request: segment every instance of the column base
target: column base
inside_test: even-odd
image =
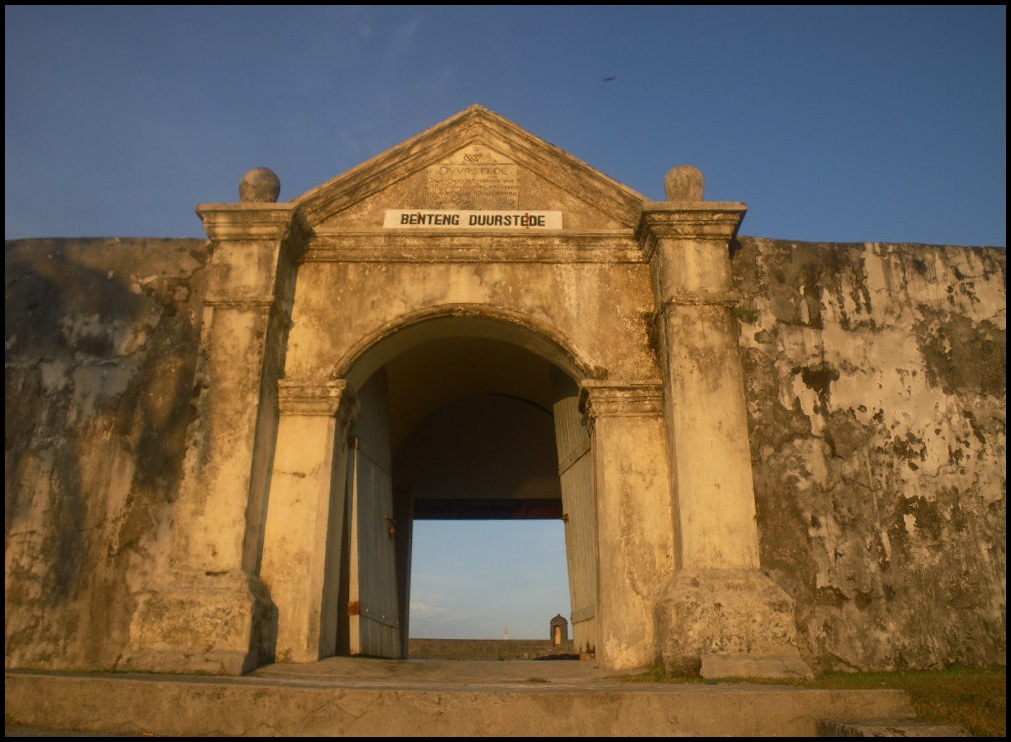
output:
[[[811,680],[814,676],[807,664],[800,656],[795,648],[793,655],[760,655],[756,654],[718,655],[702,655],[699,675],[705,679],[736,678],[774,678]]]
[[[165,587],[149,591],[141,596],[131,624],[131,636],[127,652],[118,664],[118,668],[151,672],[226,675],[241,675],[273,661],[277,632],[277,613],[266,587],[259,579],[243,572],[208,573],[202,572],[177,572]]]
[[[661,636],[661,653],[666,671],[674,675],[711,677],[813,678],[813,674],[799,654],[793,600],[769,578],[756,570],[681,570],[668,584],[658,606],[658,626]]]

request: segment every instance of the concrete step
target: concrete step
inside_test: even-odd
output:
[[[894,718],[892,719],[872,719],[850,720],[831,719],[819,721],[819,735],[825,737],[971,737],[972,735],[962,726],[955,724],[936,723],[918,719]]]
[[[818,728],[822,719],[843,719],[850,723],[883,719],[915,721],[907,695],[899,690],[818,690],[781,686],[726,683],[687,685],[624,682],[611,672],[578,661],[472,662],[332,658],[312,665],[273,665],[243,677],[49,673],[11,670],[5,674],[5,724],[10,727],[65,730],[88,734],[207,736],[600,736],[816,736],[834,731]]]

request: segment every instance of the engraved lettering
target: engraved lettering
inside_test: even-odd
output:
[[[485,229],[562,229],[562,214],[558,211],[540,211],[476,210],[420,209],[402,210],[392,209],[385,212],[383,226],[387,228],[431,227]]]

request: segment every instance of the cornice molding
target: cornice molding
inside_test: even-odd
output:
[[[683,240],[700,240],[728,242],[735,236],[747,211],[746,204],[735,202],[649,202],[644,207],[634,234],[648,261],[656,249],[658,240],[674,239]]]
[[[647,416],[654,417],[663,415],[663,383],[639,382],[621,384],[606,381],[586,380],[580,384],[579,407],[587,415],[591,422],[599,417],[636,417]]]
[[[321,416],[332,417],[340,415],[341,421],[349,423],[357,416],[359,409],[358,401],[346,380],[319,381],[299,381],[282,379],[278,381],[278,411],[283,416],[295,415],[300,416]]]
[[[375,232],[344,233],[322,232],[315,235],[305,257],[305,262],[462,263],[644,263],[641,249],[628,232],[614,234],[586,233],[538,236],[527,234],[416,234],[406,235]]]
[[[296,263],[301,262],[308,242],[312,234],[312,230],[298,206],[293,204],[238,203],[234,204],[200,204],[195,209],[201,218],[209,238],[216,242],[252,241],[281,242],[289,259]]]

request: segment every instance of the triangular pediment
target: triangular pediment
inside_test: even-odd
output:
[[[382,230],[391,213],[401,213],[409,210],[501,214],[512,212],[548,213],[565,231],[588,232],[634,229],[646,197],[609,178],[573,156],[481,106],[476,105],[301,196],[295,202],[316,232]]]

